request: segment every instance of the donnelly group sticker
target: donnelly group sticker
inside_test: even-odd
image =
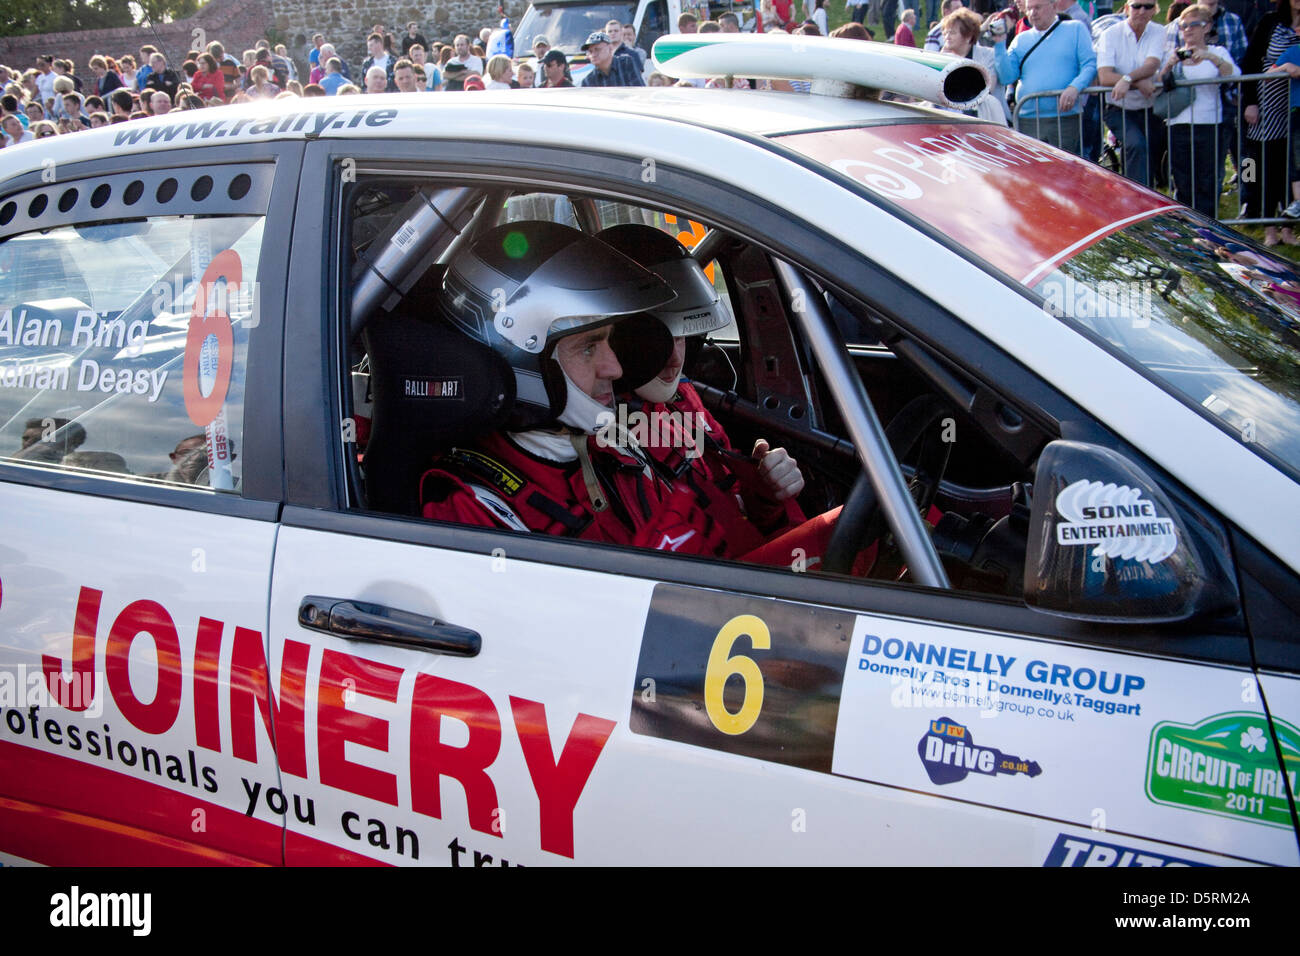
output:
[[[1261,713],[1228,713],[1212,716],[1192,725],[1164,721],[1153,728],[1147,761],[1145,791],[1154,803],[1287,828],[1292,826],[1287,795],[1288,778],[1294,793],[1300,771],[1300,734],[1294,726],[1274,718],[1281,756],[1268,733],[1268,722]]]
[[[1023,774],[1033,779],[1042,772],[1038,763],[992,748],[976,746],[969,728],[946,717],[930,721],[930,727],[918,744],[918,754],[932,783],[940,785],[962,781],[972,772],[995,777],[1000,774]]]

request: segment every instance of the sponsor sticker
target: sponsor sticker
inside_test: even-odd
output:
[[[1042,866],[1051,867],[1208,867],[1212,865],[1121,845],[1059,834]]]
[[[1056,498],[1056,510],[1065,520],[1056,525],[1056,541],[1061,546],[1094,545],[1093,555],[1158,563],[1173,554],[1177,547],[1176,525],[1170,518],[1158,515],[1154,503],[1142,497],[1141,489],[1082,479],[1064,488]]]
[[[1287,796],[1288,779],[1294,793],[1300,771],[1300,731],[1285,721],[1274,719],[1281,747],[1280,754],[1269,734],[1267,722],[1260,713],[1237,712],[1214,715],[1192,725],[1166,721],[1157,724],[1152,730],[1146,766],[1145,791],[1153,803],[1290,829],[1292,824]]]
[[[654,590],[645,626],[631,699],[630,728],[636,733],[823,772],[831,771],[838,707],[855,616],[842,611],[751,596],[661,584]]]
[[[983,718],[1005,713],[1072,723],[1096,716],[1141,716],[1147,679],[1142,675],[1107,666],[1089,666],[1083,657],[1072,655],[1069,663],[1052,654],[1024,654],[1031,647],[989,636],[952,643],[933,639],[942,632],[893,623],[888,634],[858,633],[854,646],[859,683],[886,683],[892,707],[976,710]]]
[[[403,396],[409,398],[463,400],[464,396],[463,378],[458,376],[445,378],[403,378]]]
[[[477,475],[488,481],[492,487],[509,496],[515,495],[524,485],[523,479],[504,465],[487,455],[471,449],[455,448],[449,453],[448,457],[458,462]]]
[[[959,782],[973,772],[990,776],[1023,774],[1031,779],[1043,773],[1038,763],[994,748],[977,746],[969,728],[947,717],[931,721],[926,732],[918,743],[918,754],[932,783],[941,785]]]

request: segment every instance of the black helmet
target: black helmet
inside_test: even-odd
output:
[[[444,281],[441,308],[447,320],[503,357],[514,373],[516,399],[505,427],[518,430],[552,425],[563,412],[567,393],[561,370],[552,357],[554,343],[561,337],[666,304],[675,295],[665,282],[603,242],[570,227],[547,221],[520,221],[494,227],[472,242],[450,262]]]
[[[628,223],[610,227],[598,233],[597,237],[663,279],[677,295],[667,306],[648,310],[662,321],[674,337],[686,337],[705,334],[725,327],[731,319],[715,288],[702,269],[683,244],[663,231],[652,226]]]

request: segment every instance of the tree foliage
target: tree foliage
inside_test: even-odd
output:
[[[75,32],[105,28],[128,27],[138,24],[141,10],[154,24],[191,16],[201,6],[201,0],[53,0],[0,0],[0,37],[59,32]]]

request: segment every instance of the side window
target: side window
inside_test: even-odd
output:
[[[366,303],[353,281],[363,262],[386,261],[386,289],[408,290],[353,321],[340,374],[351,378],[344,415],[358,424],[345,458],[356,506],[372,512],[641,547],[818,574],[830,573],[888,581],[908,579],[904,559],[879,508],[860,489],[871,489],[795,315],[820,298],[850,340],[864,341],[876,329],[871,303],[837,299],[811,276],[796,272],[797,283],[773,261],[760,237],[735,234],[708,240],[715,257],[701,269],[657,250],[656,232],[696,249],[709,231],[686,214],[573,194],[525,193],[500,201],[495,191],[436,184],[417,202],[412,184],[377,179],[350,187],[350,250],[341,263],[343,301]],[[919,509],[954,553],[979,554],[980,568],[951,576],[958,588],[1002,596],[1020,589],[1025,542],[1019,491],[1032,476],[1018,461],[991,458],[983,430],[944,400],[924,373],[882,347],[880,361],[859,362],[857,369],[884,422]],[[631,287],[611,285],[618,270],[591,245],[569,261],[558,251],[578,242],[555,234],[560,207],[592,230],[611,229],[608,254],[635,257],[672,292],[635,307]],[[549,356],[505,346],[515,322],[575,322],[603,314],[606,302],[623,306],[625,319],[560,339]],[[567,433],[553,429],[557,375],[546,361],[576,372],[567,387],[589,390],[572,418],[606,405],[607,430],[582,418]],[[421,230],[416,219],[429,202],[441,202],[438,222],[463,221],[471,243],[431,234],[396,267],[401,238]],[[661,353],[662,325],[691,320],[699,325],[674,335],[671,351]],[[528,300],[542,301],[544,317],[531,317]],[[510,418],[526,401],[531,418]],[[662,292],[637,277],[635,289]],[[763,469],[763,456],[786,449]]]
[[[652,0],[646,7],[637,37],[637,44],[649,53],[652,49],[654,42],[669,31],[666,0]]]
[[[257,318],[257,280],[264,221],[258,216],[169,217],[68,227],[15,235],[0,243],[0,461],[230,492],[239,491],[248,333]]]

